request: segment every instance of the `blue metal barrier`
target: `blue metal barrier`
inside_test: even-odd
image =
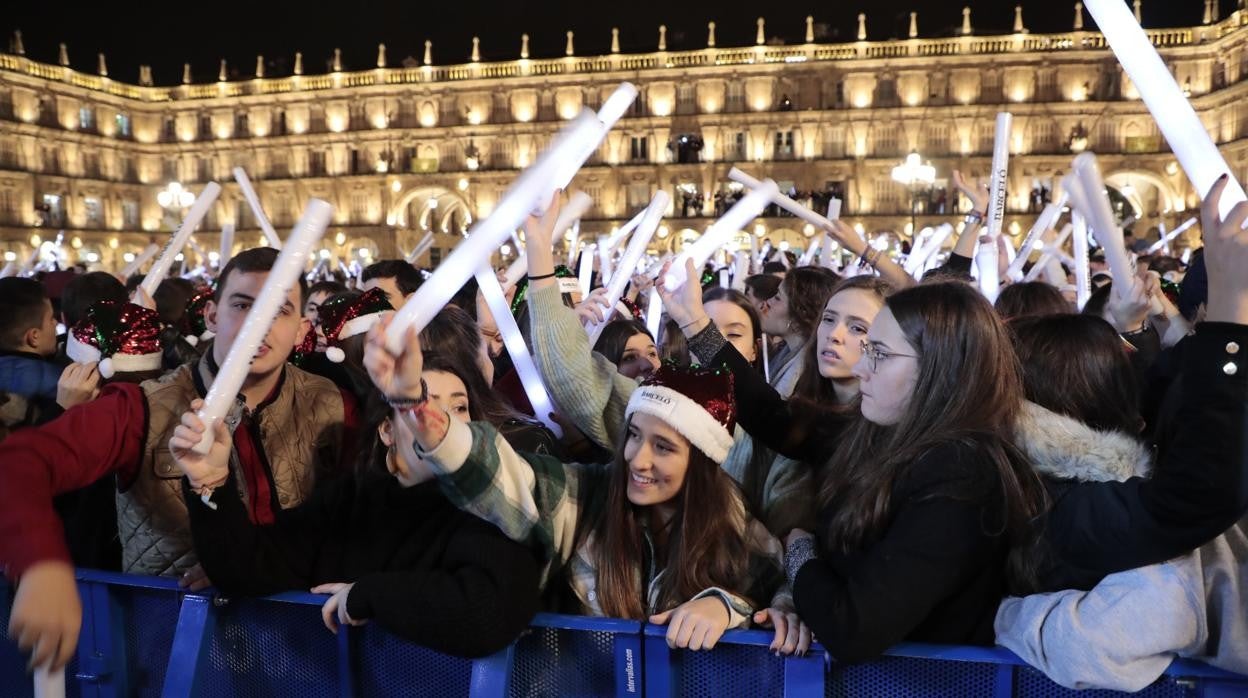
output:
[[[1058,686],[1005,649],[906,644],[867,664],[845,666],[827,661],[817,645],[807,657],[777,657],[766,650],[773,637],[769,631],[729,631],[711,652],[672,651],[665,642],[666,628],[622,620],[539,614],[515,644],[493,656],[475,660],[457,659],[399,639],[372,624],[331,634],[323,627],[319,610],[326,597],[302,593],[226,601],[209,593],[185,593],[170,579],[81,571],[77,574],[84,612],[78,652],[67,671],[67,696],[97,698],[132,696],[292,696],[296,698],[371,696],[469,696],[479,698],[558,696],[780,696],[786,698],[976,696],[1035,698],[1096,698],[1118,694],[1106,691],[1073,692]],[[1177,660],[1157,682],[1138,694],[1147,698],[1223,698],[1248,695],[1248,679],[1195,662]],[[8,640],[0,643],[0,698],[33,696],[25,659]],[[0,629],[8,628],[12,590],[0,581]]]

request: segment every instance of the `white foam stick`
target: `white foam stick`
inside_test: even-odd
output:
[[[487,263],[479,268],[475,275],[483,298],[488,306],[526,394],[537,418],[558,437],[562,438],[562,429],[550,417],[554,407],[514,317],[511,312],[503,290],[492,267]]]
[[[761,267],[770,257],[772,250],[772,243],[768,240],[763,243],[762,247],[754,257],[754,265],[761,273]],[[751,232],[751,238],[755,237]]]
[[[263,233],[270,246],[280,250],[283,243],[262,208],[256,192],[246,172],[240,167],[236,167],[231,171]]]
[[[1028,259],[1036,241],[1041,239],[1044,233],[1055,226],[1069,198],[1069,193],[1063,190],[1056,199],[1045,206],[1019,247],[1020,253],[1011,262],[1006,272],[1006,277],[1012,281],[1022,280],[1022,269]]]
[[[18,266],[15,262],[11,261],[6,263],[4,267],[0,272],[0,278],[6,278],[17,275],[18,271]]]
[[[686,247],[674,260],[665,278],[664,282],[669,289],[675,289],[686,282],[686,260],[692,260],[695,272],[699,274],[702,267],[714,252],[725,245],[765,209],[778,194],[778,187],[773,180],[765,180],[760,187],[753,189],[708,228],[702,236]]]
[[[34,671],[33,681],[35,698],[65,698],[66,694],[65,679],[65,672],[63,668],[52,672],[44,665]]]
[[[842,205],[842,200],[833,196],[829,201],[827,218],[830,220],[837,220],[840,216]]]
[[[26,275],[31,272],[34,268],[38,259],[40,252],[39,246],[35,246],[27,260],[21,265],[20,272],[22,275]]]
[[[799,259],[798,266],[806,266],[810,265],[816,253],[824,243],[826,244],[827,233],[825,232],[811,240],[807,248]]]
[[[765,333],[761,333],[761,349],[765,379],[769,384],[771,379],[770,372],[769,346],[768,335]]]
[[[1084,0],[1084,4],[1146,105],[1197,193],[1204,197],[1219,176],[1233,172],[1221,154],[1181,88],[1128,7],[1120,0]],[[1234,205],[1248,198],[1239,182],[1232,175],[1219,203],[1222,216],[1227,216]]]
[[[624,238],[631,234],[636,228],[649,208],[648,206],[636,215],[624,225],[611,234],[606,242],[599,246],[598,251],[600,266],[600,276],[602,284],[607,286],[614,273],[613,257],[615,251]]]
[[[1128,256],[1122,231],[1118,226],[1110,203],[1095,155],[1086,151],[1075,158],[1072,172],[1082,189],[1073,195],[1084,205],[1083,215],[1093,228],[1105,254],[1105,258],[1115,282],[1113,286],[1115,294],[1120,298],[1128,298],[1133,286],[1141,281],[1135,277],[1134,266]]]
[[[186,245],[192,233],[207,214],[211,206],[219,196],[222,187],[215,182],[209,182],[194,201],[178,230],[173,233],[157,260],[148,272],[141,285],[149,297],[154,297],[156,289],[166,276],[177,256]]]
[[[1169,249],[1169,243],[1193,225],[1199,221],[1194,217],[1185,222],[1174,230],[1164,234],[1158,242],[1154,243],[1146,250],[1146,254],[1153,254],[1164,248]]]
[[[587,297],[591,289],[594,261],[596,254],[597,244],[590,244],[582,250],[578,275],[578,280],[581,291],[582,298]]]
[[[230,347],[226,358],[208,390],[203,406],[198,413],[206,428],[203,439],[194,447],[198,453],[206,454],[211,446],[214,424],[225,417],[238,395],[249,372],[252,361],[302,272],[308,256],[331,222],[333,207],[325,201],[312,198],[285,244],[246,316],[242,327]]]
[[[414,264],[419,258],[432,244],[435,234],[431,231],[425,234],[409,254],[405,256],[405,260],[410,264]]]
[[[527,256],[520,256],[512,262],[506,270],[502,284],[504,293],[510,292],[528,272],[528,263]]]
[[[945,223],[937,227],[919,251],[913,252],[906,262],[905,270],[915,276],[920,277],[925,269],[926,264],[936,253],[940,251],[944,243],[951,235],[954,229],[953,224]]]
[[[741,251],[737,251],[734,256],[735,268],[732,281],[732,288],[743,293],[745,290],[745,281],[748,276],[750,259],[749,255]]]
[[[1082,214],[1077,211],[1072,214],[1073,236],[1073,249],[1075,261],[1076,293],[1077,308],[1081,311],[1089,299],[1091,294],[1087,224]]]
[[[1012,123],[1012,115],[1007,112],[999,112],[996,119],[994,147],[990,177],[990,190],[985,233],[990,242],[978,246],[975,257],[981,291],[990,302],[995,302],[1000,289],[997,240],[1001,234],[1008,192],[1007,184],[1010,134]]]
[[[516,252],[514,253],[518,256],[523,256],[525,253],[525,248],[516,230],[514,230],[509,233]]]
[[[570,252],[568,266],[571,267],[575,262],[574,254],[579,240],[579,221],[588,211],[592,207],[593,199],[586,193],[578,191],[573,193],[560,209],[560,213],[556,220],[551,239],[552,249],[555,242],[560,239],[569,228],[574,228],[573,244],[569,248]]]
[[[218,263],[218,269],[223,268],[229,262],[232,257],[232,253],[235,228],[233,223],[225,223],[221,233]]]
[[[750,271],[757,268],[760,257],[760,252],[757,237],[751,232],[748,236],[750,247],[749,257],[748,258]]]
[[[567,265],[570,269],[575,266],[578,252],[583,253],[583,248],[580,241],[580,234],[579,221],[573,221],[572,226],[571,239],[568,248],[568,254]]]
[[[624,114],[636,99],[638,94],[637,88],[629,82],[622,82],[608,98],[596,114],[585,110],[583,114],[590,114],[594,120],[596,138],[586,140],[578,144],[579,149],[561,162],[545,193],[545,198],[538,201],[539,210],[543,210],[550,200],[550,196],[556,189],[566,189],[584,162],[590,158],[608,132]]]
[[[778,188],[770,203],[774,203],[781,208],[823,230],[828,230],[832,227],[829,218],[812,211],[796,201],[785,195],[780,193]],[[763,184],[734,166],[728,173],[729,178],[752,190],[759,188]],[[839,217],[839,199],[834,199],[836,212]],[[833,205],[831,202],[828,208],[831,214]]]
[[[727,289],[731,288],[730,271],[728,267],[721,267],[718,273],[719,281],[719,286],[722,288]]]
[[[667,208],[670,199],[666,192],[659,190],[644,210],[617,269],[617,273],[613,276],[607,286],[606,306],[608,315],[606,319],[610,321],[610,314],[621,298]],[[607,322],[593,324],[590,330],[590,343],[591,347],[596,343]]]
[[[565,158],[575,158],[580,153],[587,153],[585,142],[601,140],[601,133],[594,115],[586,112],[569,123],[556,137],[549,148],[539,156],[533,164],[520,174],[500,200],[490,215],[474,224],[469,235],[460,243],[416,292],[412,294],[395,315],[386,334],[386,345],[392,353],[399,354],[407,329],[422,330],[468,280],[473,277],[482,261],[488,259],[508,237],[510,232],[522,224],[541,197],[550,197],[549,184]]]
[[[151,243],[120,271],[120,275],[123,279],[127,279],[141,268],[145,264],[156,256],[162,249],[154,243]]]
[[[1055,261],[1060,251],[1062,246],[1071,235],[1073,230],[1073,225],[1069,222],[1057,235],[1053,242],[1041,245],[1041,255],[1037,261],[1024,277],[1024,281],[1030,282],[1036,280],[1044,269],[1049,261]],[[1034,248],[1036,243],[1032,243]]]
[[[661,298],[656,289],[651,288],[646,314],[646,326],[652,337],[659,337],[663,308]]]

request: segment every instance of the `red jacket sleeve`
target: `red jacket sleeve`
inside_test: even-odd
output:
[[[0,444],[0,567],[9,578],[15,580],[34,563],[46,560],[71,561],[61,523],[53,508],[52,499],[56,495],[84,487],[111,473],[116,473],[122,487],[132,481],[140,466],[147,425],[147,403],[141,388],[132,384],[114,384],[105,387],[97,399],[66,411],[62,416],[42,426],[17,431]]]

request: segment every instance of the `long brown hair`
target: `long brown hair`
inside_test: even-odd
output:
[[[878,539],[891,518],[893,489],[916,461],[933,448],[950,443],[968,444],[995,465],[996,487],[1003,499],[1003,518],[983,523],[991,532],[1004,534],[1017,551],[1031,535],[1031,521],[1043,509],[1043,490],[1034,471],[1009,440],[1024,399],[1022,373],[1007,330],[989,303],[970,285],[960,282],[936,282],[921,285],[894,294],[885,301],[917,356],[918,376],[910,401],[897,425],[879,426],[858,415],[839,444],[826,469],[820,499],[827,512],[820,541],[828,551],[851,552]],[[1023,556],[1011,554],[1010,577],[1024,584],[1032,575]]]
[[[790,399],[799,401],[803,408],[823,412],[840,414],[857,411],[857,399],[846,405],[839,404],[833,381],[822,376],[819,371],[818,345],[815,335],[819,330],[819,324],[817,320],[802,357],[803,369],[796,383]],[[880,277],[865,275],[860,275],[844,279],[836,285],[820,306],[820,314],[834,296],[846,291],[859,290],[875,295],[882,304],[895,289],[889,282]]]
[[[655,569],[664,571],[659,587],[657,607],[649,611],[662,612],[688,600],[709,587],[721,587],[742,595],[749,564],[749,552],[745,537],[745,509],[734,482],[713,460],[691,445],[685,479],[676,500],[666,546],[656,550]],[[593,553],[599,602],[606,616],[643,620],[648,612],[644,578],[646,554],[643,535],[649,511],[633,504],[627,498],[629,466],[623,455],[631,422],[629,418],[619,440],[605,493],[590,495],[606,498],[594,520],[583,522],[578,533],[578,548],[592,532],[597,542]]]

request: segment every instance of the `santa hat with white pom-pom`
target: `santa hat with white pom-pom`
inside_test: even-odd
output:
[[[91,306],[84,317],[69,330],[65,352],[73,361],[81,363],[98,362],[100,375],[106,379],[119,372],[127,373],[159,370],[162,364],[161,321],[156,311],[129,302],[101,301]]]
[[[367,332],[382,318],[383,314],[394,310],[383,289],[375,288],[356,296],[344,294],[330,298],[318,308],[318,320],[327,343],[326,358],[335,363],[341,363],[345,358],[345,354],[339,344],[345,339]]]

